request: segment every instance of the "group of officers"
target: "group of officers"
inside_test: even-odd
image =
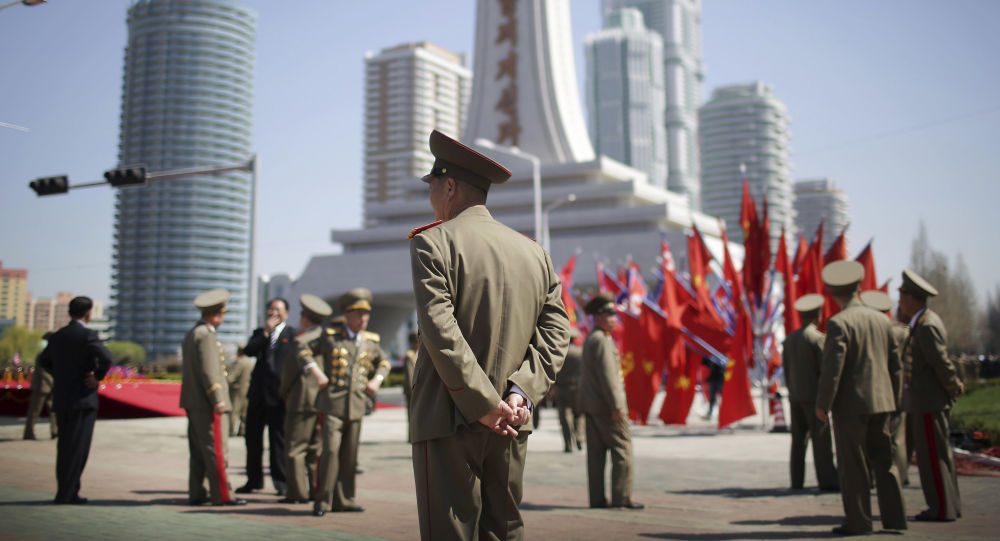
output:
[[[525,457],[533,410],[556,384],[567,452],[582,447],[585,424],[590,507],[643,508],[632,500],[632,445],[619,355],[611,334],[618,320],[613,298],[600,294],[584,306],[595,322],[581,349],[570,345],[574,333],[561,299],[561,284],[548,255],[537,243],[493,219],[485,205],[490,185],[506,182],[511,173],[495,161],[435,130],[428,141],[436,162],[424,178],[436,220],[410,233],[410,257],[419,336],[411,336],[405,387],[420,534],[423,539],[523,539],[524,525],[520,513]],[[920,520],[953,520],[960,516],[959,494],[948,436],[948,409],[963,387],[945,353],[945,330],[940,318],[925,306],[936,290],[916,274],[904,271],[898,310],[909,326],[894,328],[876,299],[864,305],[858,290],[864,271],[860,264],[841,260],[824,267],[822,278],[842,310],[827,321],[825,338],[815,327],[822,298],[808,297],[796,301],[805,325],[785,341],[785,360],[793,412],[792,486],[802,487],[805,434],[811,435],[820,487],[841,490],[846,518],[834,533],[849,535],[871,533],[870,488],[875,480],[883,524],[888,529],[906,529],[900,483],[899,440],[893,433],[907,420],[929,509],[915,516]],[[273,299],[267,305],[267,323],[250,338],[244,352],[258,358],[250,384],[246,431],[248,483],[235,491],[244,494],[263,488],[261,432],[282,426],[285,452],[275,455],[275,437],[270,435],[272,480],[286,503],[313,502],[313,514],[364,511],[354,500],[360,425],[390,367],[376,334],[367,331],[372,305],[372,292],[358,287],[338,298],[339,318],[328,321],[334,309],[315,295],[302,295],[299,332],[286,324],[288,301]],[[241,505],[247,502],[234,495],[226,474],[231,403],[223,352],[215,331],[224,320],[229,292],[216,288],[193,300],[202,317],[183,339],[181,405],[187,415],[190,458],[188,498],[192,505]],[[96,386],[110,365],[110,355],[86,324],[91,306],[83,301],[69,307],[75,322],[55,334],[38,362],[54,372],[59,416],[58,503],[86,503],[78,494],[83,461],[67,451],[74,445],[88,450],[96,412]],[[827,426],[832,417],[839,468],[833,467]],[[604,490],[605,463],[611,455],[611,499]],[[60,386],[74,388],[74,403],[58,400]]]
[[[801,314],[802,326],[785,338],[782,356],[791,407],[791,445],[790,468],[792,489],[803,488],[807,440],[812,442],[815,471],[820,490],[840,490],[846,519],[832,532],[842,535],[863,535],[873,532],[870,491],[875,486],[883,528],[890,530],[907,530],[907,520],[901,486],[908,483],[909,459],[916,453],[921,485],[928,508],[914,515],[918,521],[953,521],[962,515],[953,453],[949,441],[949,413],[956,397],[965,391],[956,367],[946,354],[946,329],[940,317],[927,307],[927,301],[939,292],[916,272],[903,270],[896,321],[889,319],[893,301],[882,291],[858,291],[865,272],[862,264],[852,261],[839,261],[828,264],[822,271],[822,279],[841,311],[827,320],[825,336],[818,328],[825,297],[814,293],[797,298],[794,308]],[[835,467],[830,424],[831,419],[836,452]]]

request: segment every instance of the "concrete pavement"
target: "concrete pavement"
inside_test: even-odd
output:
[[[358,477],[358,501],[367,512],[313,518],[310,505],[282,505],[271,489],[251,495],[247,507],[222,509],[186,506],[187,447],[185,418],[98,421],[81,494],[91,500],[84,506],[54,506],[49,503],[55,491],[55,442],[51,440],[20,441],[24,418],[0,418],[0,513],[0,539],[243,539],[293,539],[322,537],[333,539],[416,539],[418,534],[409,445],[405,443],[405,410],[383,408],[365,420],[360,457],[365,473]],[[541,429],[530,437],[522,507],[528,539],[573,540],[641,539],[714,540],[749,539],[804,539],[834,537],[828,531],[842,521],[839,494],[787,489],[789,435],[763,432],[759,419],[751,419],[735,429],[720,432],[699,417],[705,406],[696,402],[687,427],[634,426],[635,467],[634,499],[647,505],[644,511],[594,510],[587,508],[585,454],[564,452],[554,409],[543,409]],[[903,536],[914,539],[996,539],[999,525],[1000,477],[960,477],[964,518],[952,523],[912,523]],[[241,438],[230,439],[230,483],[236,488],[244,483],[245,448]],[[915,466],[909,475],[915,484],[903,489],[909,517],[925,507]],[[380,400],[399,402],[398,388],[381,391]],[[806,487],[816,485],[811,464],[807,465]],[[47,434],[40,425],[35,433]]]

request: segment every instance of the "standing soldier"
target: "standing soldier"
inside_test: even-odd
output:
[[[411,406],[410,402],[413,379],[413,374],[415,369],[419,346],[419,339],[417,331],[411,331],[408,336],[409,349],[405,352],[403,360],[404,370],[403,392],[407,411],[407,420],[409,425]],[[407,440],[409,443],[409,429],[407,426]]]
[[[359,512],[365,510],[354,503],[356,466],[361,424],[368,399],[374,396],[388,372],[389,364],[379,345],[379,335],[366,330],[370,319],[372,296],[370,291],[364,288],[355,288],[340,297],[338,304],[345,322],[343,327],[326,329],[312,352],[314,357],[322,357],[322,370],[315,358],[300,353],[299,359],[303,369],[312,373],[320,388],[316,407],[322,414],[322,448],[319,467],[319,487],[313,513],[316,516],[324,516],[327,511],[340,512]]]
[[[564,359],[569,337],[569,322],[561,298],[561,285],[547,253],[535,242],[493,219],[485,204],[491,184],[506,182],[511,173],[494,161],[435,130],[430,137],[430,149],[436,160],[430,173],[421,179],[429,184],[429,201],[438,221],[412,231],[410,252],[421,344],[412,387],[410,429],[421,538],[426,539],[522,539],[523,523],[519,510],[529,425],[514,429],[530,420],[532,410],[549,390]]]
[[[628,410],[618,350],[611,335],[618,322],[618,317],[611,294],[602,294],[590,300],[584,307],[585,313],[593,316],[594,326],[583,345],[579,400],[582,411],[586,414],[587,450],[589,501],[591,509],[609,507],[604,488],[606,456],[611,452],[611,495],[610,506],[641,510],[645,506],[631,501],[631,492],[633,476],[633,458],[630,428],[628,422]]]
[[[557,376],[555,384],[555,397],[564,444],[564,452],[570,453],[574,444],[579,451],[585,440],[584,435],[585,425],[584,416],[579,407],[579,385],[582,357],[582,348],[575,342],[581,333],[574,327],[570,327],[571,338],[564,363]]]
[[[959,377],[955,364],[948,358],[946,346],[947,337],[945,327],[940,317],[927,307],[927,299],[939,294],[934,287],[913,271],[903,270],[903,282],[899,289],[899,311],[910,320],[910,332],[905,344],[904,354],[906,362],[904,408],[909,415],[909,429],[913,435],[921,483],[928,508],[916,515],[915,519],[922,521],[953,521],[961,516],[960,497],[952,449],[949,443],[950,425],[950,411],[956,397],[964,393],[964,385]]]
[[[889,430],[889,416],[896,408],[893,380],[901,377],[901,361],[892,336],[891,324],[886,318],[865,307],[858,298],[858,288],[864,275],[864,268],[859,262],[842,260],[831,263],[822,270],[822,278],[831,294],[842,310],[828,321],[816,403],[816,415],[824,423],[828,422],[828,412],[832,410],[842,501],[845,513],[845,522],[832,530],[837,535],[864,535],[872,532],[871,503],[871,472],[874,471],[882,524],[887,529],[907,529],[905,510],[897,471],[891,456],[892,445]]]
[[[247,402],[247,395],[252,372],[255,364],[252,357],[244,355],[242,346],[234,343],[224,345],[224,352],[226,357],[228,369],[227,381],[229,385],[231,404],[229,436],[245,436],[245,429]]]
[[[230,294],[224,289],[213,289],[198,296],[194,301],[195,306],[201,310],[201,319],[186,335],[182,344],[182,380],[180,406],[186,410],[188,420],[189,460],[189,501],[191,505],[200,505],[211,501],[212,505],[245,505],[247,501],[231,497],[232,490],[226,475],[228,447],[228,417],[225,413],[231,410],[228,388],[222,355],[222,348],[216,336],[216,329],[222,324]],[[203,482],[208,478],[210,493],[206,494]]]
[[[50,435],[53,440],[58,434],[56,414],[52,402],[53,380],[52,374],[43,368],[36,362],[31,378],[29,406],[26,417],[23,439],[28,440],[35,440],[34,426],[44,407],[49,409],[49,419]],[[43,336],[43,340],[47,341],[52,333],[47,331]]]
[[[837,470],[834,465],[831,433],[829,425],[820,421],[815,412],[817,391],[825,337],[815,326],[825,299],[818,294],[808,294],[798,298],[793,307],[799,312],[803,326],[788,335],[783,344],[782,359],[789,395],[791,414],[791,444],[790,463],[791,485],[792,489],[801,489],[804,483],[806,443],[811,439],[815,471],[820,490],[839,490]]]
[[[322,362],[322,358],[315,355],[313,350],[319,350],[317,343],[323,336],[321,322],[332,314],[332,308],[320,298],[310,294],[302,294],[299,299],[301,307],[300,328],[305,329],[295,337],[297,349],[283,360],[280,384],[280,394],[285,403],[285,429],[287,456],[287,493],[281,503],[305,503],[313,497],[316,478],[317,461],[321,445],[316,404],[319,388],[318,381],[302,366]]]

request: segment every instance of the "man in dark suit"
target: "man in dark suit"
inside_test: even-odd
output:
[[[37,359],[38,366],[52,374],[54,379],[53,400],[59,426],[56,467],[58,490],[53,503],[59,504],[85,504],[87,499],[79,496],[80,480],[89,454],[98,406],[97,386],[111,366],[111,354],[99,338],[97,332],[85,326],[90,320],[93,303],[90,298],[81,296],[71,300],[69,307],[70,323],[51,336],[47,346]]]
[[[248,341],[244,351],[246,355],[257,358],[252,374],[249,388],[246,424],[247,483],[235,491],[239,493],[250,493],[263,487],[263,435],[265,424],[268,430],[269,458],[271,478],[277,493],[284,496],[286,489],[286,461],[284,428],[285,406],[279,392],[283,359],[297,350],[295,340],[296,330],[287,324],[288,304],[285,299],[276,298],[269,301],[267,305],[265,327],[256,329]]]

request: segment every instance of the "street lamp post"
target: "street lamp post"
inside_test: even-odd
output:
[[[490,140],[483,138],[479,138],[474,141],[476,145],[529,161],[532,165],[533,171],[533,196],[534,218],[534,235],[537,241],[542,241],[542,218],[540,164],[540,160],[537,156],[523,151],[516,147],[511,147],[498,144]]]
[[[552,211],[566,203],[574,202],[576,198],[575,194],[570,194],[565,197],[557,201],[550,204],[544,208],[542,213],[543,233],[543,247],[545,251],[551,253],[551,241],[549,216]]]

